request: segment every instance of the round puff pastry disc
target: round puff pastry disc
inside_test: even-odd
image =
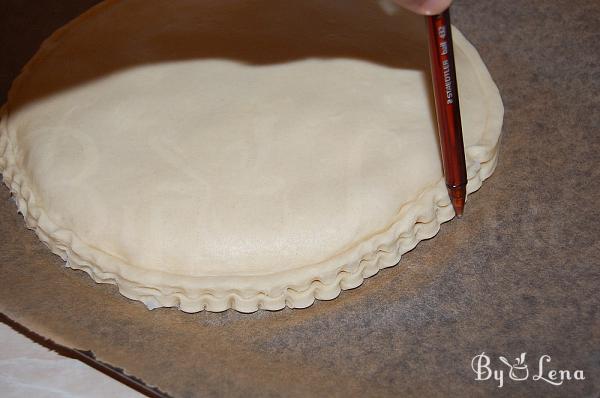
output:
[[[444,184],[432,103],[424,18],[400,12],[389,16],[372,0],[313,0],[297,2],[270,0],[124,0],[103,2],[52,35],[14,83],[3,111],[0,132],[0,170],[30,228],[70,267],[86,271],[97,282],[117,284],[121,293],[150,307],[175,306],[186,312],[234,310],[246,312],[310,306],[316,299],[332,299],[386,267],[394,265],[421,240],[435,235],[441,223],[454,217]],[[468,192],[474,192],[495,168],[503,111],[499,94],[479,56],[458,30],[453,30],[469,179]]]

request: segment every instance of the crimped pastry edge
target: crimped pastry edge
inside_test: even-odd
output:
[[[413,249],[419,241],[436,236],[442,223],[454,217],[443,179],[427,188],[415,199],[405,204],[387,230],[359,243],[347,251],[323,262],[272,274],[240,276],[208,276],[196,277],[149,270],[127,263],[85,243],[74,233],[54,223],[37,203],[26,174],[17,161],[15,143],[11,142],[8,127],[8,108],[5,104],[0,113],[0,172],[29,228],[35,231],[40,240],[65,261],[67,267],[85,271],[95,282],[116,284],[121,294],[131,299],[141,301],[150,309],[161,307],[176,307],[185,312],[211,311],[218,312],[231,308],[246,314],[260,309],[277,310],[287,307],[304,308],[312,305],[315,299],[330,300],[338,296],[341,291],[360,286],[365,279],[374,275],[381,269],[396,265],[403,254]],[[483,90],[488,112],[487,122],[480,143],[465,148],[468,174],[467,194],[476,191],[495,169],[498,155],[498,143],[502,126],[503,108],[498,90],[476,50],[457,29],[453,27],[454,45],[462,50],[474,65]],[[64,33],[69,26],[112,2],[108,1],[94,7],[50,36],[14,82],[11,92],[37,61],[41,52]]]

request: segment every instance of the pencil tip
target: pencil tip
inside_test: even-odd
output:
[[[466,189],[463,187],[457,187],[455,188],[449,188],[449,192],[452,205],[455,211],[457,218],[462,218],[464,211],[466,193]]]
[[[455,213],[457,218],[460,219],[463,217],[463,209],[460,209],[455,207]]]
[[[452,203],[456,215],[458,219],[462,218],[464,211],[464,197],[461,201],[460,198],[453,198]]]

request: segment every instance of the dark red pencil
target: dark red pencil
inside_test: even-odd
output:
[[[427,17],[429,38],[430,60],[438,126],[440,141],[443,167],[446,183],[451,201],[457,216],[461,217],[463,213],[466,195],[467,179],[457,83],[453,49],[449,9],[441,14]]]

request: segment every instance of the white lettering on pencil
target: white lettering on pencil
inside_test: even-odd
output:
[[[439,26],[438,29],[438,35],[441,39],[445,39],[446,37],[446,30],[445,26]]]
[[[448,53],[448,45],[446,41],[444,41],[440,43],[441,55],[447,55]]]
[[[447,104],[453,104],[452,79],[451,80],[450,68],[450,64],[448,60],[447,59],[442,61],[445,88],[447,101]]]

